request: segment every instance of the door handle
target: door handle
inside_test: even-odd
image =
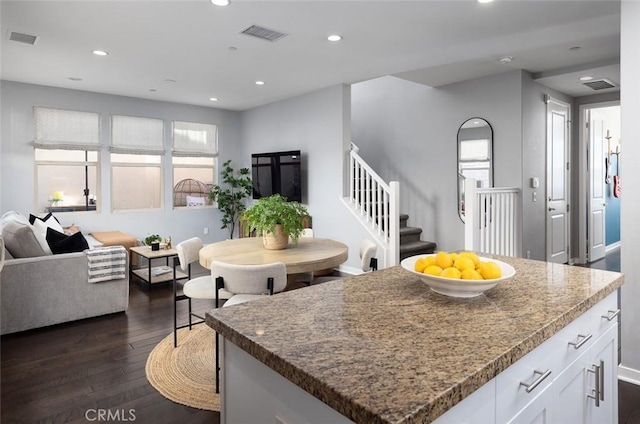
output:
[[[549,206],[548,211],[555,211],[555,208],[551,207],[550,208]]]

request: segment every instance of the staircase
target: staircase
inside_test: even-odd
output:
[[[400,241],[399,247],[400,255],[400,260],[402,260],[413,255],[433,253],[437,247],[436,243],[428,241],[422,241],[421,238],[422,229],[420,228],[406,226],[410,215],[404,214],[400,214],[400,229],[399,227]]]

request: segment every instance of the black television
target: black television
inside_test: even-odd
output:
[[[295,151],[290,151],[252,154],[252,172],[253,198],[257,199],[275,194],[279,194],[291,201],[302,202],[301,165],[301,153],[299,149]]]

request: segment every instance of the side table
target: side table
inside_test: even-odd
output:
[[[173,267],[169,260],[177,256],[177,252],[175,248],[167,249],[162,249],[154,251],[148,246],[137,246],[130,248],[130,264],[134,263],[134,254],[147,259],[149,265],[145,268],[136,268],[135,270],[131,264],[130,269],[131,276],[136,276],[149,285],[170,282],[173,280]],[[160,266],[152,266],[152,261],[158,259],[164,258],[167,264]],[[176,269],[176,277],[178,280],[188,278],[188,275]]]

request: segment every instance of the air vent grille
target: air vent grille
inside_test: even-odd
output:
[[[23,43],[33,45],[37,42],[38,38],[37,36],[26,34],[11,31],[10,30],[8,39],[11,41],[14,41]]]
[[[584,85],[594,90],[599,90],[611,88],[616,87],[616,84],[611,81],[607,79],[599,79],[595,80],[592,80],[587,82],[583,82]]]
[[[255,37],[272,42],[279,40],[281,38],[286,36],[287,34],[282,33],[262,27],[254,25],[252,25],[240,33],[248,35]]]

